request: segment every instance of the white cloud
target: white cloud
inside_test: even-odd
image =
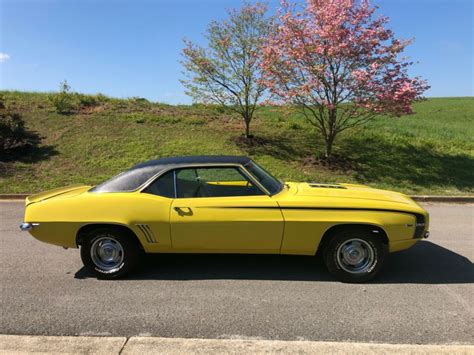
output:
[[[7,61],[9,58],[10,60],[10,56],[8,54],[0,52],[0,63]]]

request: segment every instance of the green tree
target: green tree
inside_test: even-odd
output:
[[[75,110],[76,104],[75,95],[71,91],[70,85],[68,85],[67,80],[60,83],[60,88],[59,93],[50,95],[49,99],[55,108],[57,113],[62,114],[69,114]]]
[[[245,125],[245,137],[250,138],[250,124],[258,104],[264,93],[265,88],[260,82],[261,76],[258,53],[261,39],[267,36],[272,26],[272,19],[265,16],[267,6],[259,2],[254,5],[246,4],[239,10],[228,10],[228,18],[220,22],[214,21],[208,26],[205,36],[207,40],[207,47],[203,47],[186,40],[183,55],[184,59],[182,63],[185,69],[186,79],[181,81],[187,90],[186,93],[196,102],[217,104],[227,107],[241,115]]]

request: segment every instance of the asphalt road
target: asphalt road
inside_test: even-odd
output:
[[[82,267],[78,250],[67,250],[41,243],[17,229],[23,214],[22,203],[0,202],[0,334],[149,336],[177,337],[350,341],[396,343],[474,343],[474,205],[426,205],[431,215],[431,239],[419,243],[412,249],[391,255],[380,277],[372,283],[361,285],[343,284],[332,280],[321,265],[309,257],[260,256],[161,255],[146,258],[140,271],[124,281],[100,281],[91,277]]]

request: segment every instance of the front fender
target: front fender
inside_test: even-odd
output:
[[[400,212],[372,211],[348,210],[298,209],[283,209],[282,210],[285,219],[284,236],[281,251],[282,254],[290,254],[313,255],[315,254],[324,235],[330,228],[340,225],[354,224],[376,226],[384,231],[389,241],[389,246],[393,242],[410,239],[413,237],[416,221],[415,215],[410,213]]]

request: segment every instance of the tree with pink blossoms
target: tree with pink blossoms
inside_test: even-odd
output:
[[[262,47],[262,58],[263,82],[270,90],[277,102],[298,107],[307,119],[321,134],[325,143],[325,157],[330,159],[334,142],[338,134],[353,127],[361,125],[381,115],[400,117],[412,113],[412,103],[420,99],[423,92],[429,88],[426,82],[418,77],[410,78],[407,70],[413,63],[400,55],[411,41],[397,39],[391,30],[386,28],[388,17],[375,17],[376,7],[371,6],[367,0],[307,0],[305,7],[299,12],[297,6],[283,1],[276,30],[270,33]]]

